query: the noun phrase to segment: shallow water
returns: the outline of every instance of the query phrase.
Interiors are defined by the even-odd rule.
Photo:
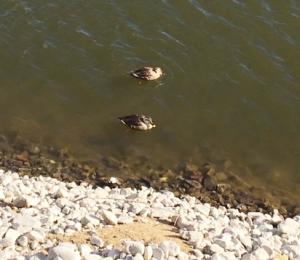
[[[54,0],[48,3],[36,0],[15,0],[0,2],[0,79],[1,83],[0,110],[1,132],[17,131],[36,142],[52,145],[66,146],[79,155],[86,158],[96,158],[100,154],[119,156],[132,156],[147,155],[154,163],[165,164],[184,159],[197,161],[200,156],[213,161],[227,158],[250,169],[261,181],[291,191],[300,185],[300,137],[299,133],[300,91],[300,1],[225,1],[140,1],[136,0],[128,1],[76,1]],[[133,132],[121,125],[115,118],[132,113],[142,113],[151,115],[158,127],[149,133]],[[146,65],[160,65],[167,74],[156,82],[140,82],[128,76],[128,71]],[[240,172],[242,179],[246,173]]]

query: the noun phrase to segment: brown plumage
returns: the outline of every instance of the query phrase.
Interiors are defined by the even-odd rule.
[[[139,115],[133,114],[134,115],[130,115],[122,117],[118,117],[118,118],[123,124],[132,129],[137,130],[142,130],[144,131],[149,130],[157,126],[153,123],[153,122],[151,117],[143,115]]]
[[[159,78],[163,75],[162,69],[159,67],[143,67],[143,68],[135,70],[136,71],[131,72],[131,75],[136,78],[144,80],[155,80]]]

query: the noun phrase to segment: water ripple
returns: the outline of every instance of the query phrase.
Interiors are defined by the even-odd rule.
[[[300,0],[280,1],[264,0],[251,2],[242,0],[220,1],[191,0],[187,1],[162,0],[158,1],[82,1],[55,0],[46,2],[35,0],[0,1],[0,69],[2,90],[0,97],[11,96],[10,100],[0,103],[0,109],[7,112],[0,119],[5,128],[9,128],[14,116],[28,114],[40,124],[46,126],[36,136],[48,135],[61,141],[62,147],[66,142],[64,136],[72,136],[69,143],[79,147],[85,146],[78,136],[101,136],[105,142],[105,152],[119,153],[128,151],[122,140],[124,129],[113,126],[108,134],[106,126],[115,115],[141,109],[153,115],[158,122],[163,122],[158,129],[147,136],[126,132],[125,136],[131,147],[137,146],[143,154],[151,154],[157,160],[159,154],[172,150],[170,157],[182,159],[181,154],[191,158],[191,151],[201,143],[215,151],[222,150],[232,158],[247,163],[254,163],[256,157],[241,158],[242,151],[249,150],[272,168],[275,162],[282,161],[298,169],[295,173],[299,174],[300,164],[297,157],[289,154],[277,160],[279,151],[291,149],[300,155],[300,138],[296,130],[300,128],[297,116],[300,112],[300,75],[298,58],[300,49],[300,39],[298,35],[300,12]],[[141,83],[129,77],[128,72],[132,69],[147,64],[159,64],[167,74],[158,81]],[[150,148],[158,138],[171,137],[172,141],[161,141],[159,153]],[[46,110],[54,111],[47,122],[41,120],[41,103]],[[89,147],[94,155],[103,152],[100,144],[97,148]],[[3,103],[15,102],[11,112]],[[134,141],[138,135],[139,143]]]
[[[211,16],[211,13],[204,9],[197,0],[189,0],[190,3],[199,11],[205,16]]]
[[[91,37],[92,36],[90,32],[89,32],[81,26],[80,27],[76,29],[76,32],[88,37]]]
[[[184,47],[186,47],[186,45],[174,37],[170,34],[164,31],[160,31],[161,34],[165,36],[169,39],[180,45]]]

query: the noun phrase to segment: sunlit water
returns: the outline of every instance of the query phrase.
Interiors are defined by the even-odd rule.
[[[50,1],[28,0],[8,0],[0,2],[0,112],[1,132],[15,130],[37,142],[53,145],[68,146],[71,150],[84,157],[94,158],[101,154],[120,156],[125,154],[131,156],[146,155],[154,162],[162,163],[191,158],[196,159],[204,154],[211,160],[215,158],[228,158],[248,167],[264,182],[271,182],[287,190],[293,190],[300,185],[300,119],[300,2],[295,0],[249,1],[192,1],[142,1],[56,0]],[[133,132],[121,125],[115,118],[132,113],[144,113],[152,116],[158,127],[150,132]],[[145,65],[159,65],[167,72],[164,77],[154,82],[140,82],[130,77],[127,72]]]

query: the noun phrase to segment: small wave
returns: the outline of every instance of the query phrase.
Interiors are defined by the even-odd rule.
[[[76,32],[88,37],[91,37],[92,36],[91,33],[88,32],[88,31],[81,27],[77,28]]]
[[[300,18],[300,15],[295,13],[291,13],[291,16],[298,18]]]
[[[174,65],[182,72],[184,72],[184,70],[182,66],[180,66],[180,64],[170,57],[157,50],[158,49],[151,48],[152,51],[161,57],[165,60],[167,60],[169,64],[173,64]],[[173,78],[176,75],[171,74]],[[168,74],[170,75],[169,72]]]
[[[242,31],[246,31],[245,29],[239,26],[235,25],[235,24],[224,17],[222,16],[218,16],[216,17],[226,25],[229,27],[230,27],[236,30]]]
[[[284,58],[280,57],[279,55],[263,46],[264,45],[258,44],[251,44],[254,46],[258,49],[262,51],[266,56],[272,60],[272,61],[281,66],[285,61]]]
[[[262,0],[261,3],[263,7],[266,11],[271,13],[272,12],[272,8],[271,7],[267,2],[266,0]]]
[[[186,45],[174,37],[170,34],[164,31],[160,31],[161,34],[165,36],[169,39],[184,47],[186,47]]]
[[[199,11],[204,15],[207,16],[211,16],[211,13],[206,10],[201,6],[197,0],[190,0],[189,2]]]
[[[244,2],[241,1],[243,0],[232,0],[232,2],[240,6],[243,6],[244,8],[245,4]]]
[[[265,85],[265,83],[255,72],[251,67],[246,64],[242,62],[238,62],[240,63],[238,64],[246,74],[250,76],[251,78],[256,80],[258,82],[264,85]]]

